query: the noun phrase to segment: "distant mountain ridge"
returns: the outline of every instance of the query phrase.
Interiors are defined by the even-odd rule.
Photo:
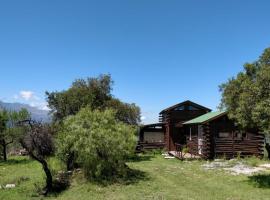
[[[0,101],[0,108],[8,110],[17,111],[21,110],[23,108],[27,109],[31,114],[32,119],[35,120],[45,122],[50,122],[51,120],[51,114],[50,116],[49,111],[39,109],[35,107],[33,107],[27,104],[17,103],[8,103]]]

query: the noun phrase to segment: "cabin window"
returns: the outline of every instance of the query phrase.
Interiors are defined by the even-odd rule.
[[[231,135],[231,133],[227,132],[219,132],[218,137],[221,138],[229,138]]]
[[[236,132],[236,136],[234,136],[238,139],[242,139],[242,133],[240,132]]]
[[[176,111],[181,111],[185,110],[185,106],[181,106],[174,109]]]
[[[164,141],[164,133],[162,132],[144,132],[144,142],[149,143],[165,142]]]
[[[247,133],[245,132],[235,132],[234,138],[235,137],[237,139],[247,139]]]
[[[199,110],[199,109],[193,106],[188,106],[188,110],[190,111],[194,111]]]

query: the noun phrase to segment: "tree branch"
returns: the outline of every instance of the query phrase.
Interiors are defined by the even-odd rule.
[[[13,138],[11,141],[6,143],[6,145],[8,145],[12,143],[13,143]]]

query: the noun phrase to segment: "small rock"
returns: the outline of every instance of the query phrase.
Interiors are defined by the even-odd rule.
[[[230,171],[232,175],[241,175],[239,174],[247,175],[251,175],[258,172],[262,171],[265,169],[258,167],[250,167],[243,164],[238,164],[233,167],[225,169],[226,170]]]
[[[174,159],[175,157],[170,156],[166,156],[165,159]]]
[[[221,159],[214,159],[214,162],[223,162],[225,160]]]
[[[270,164],[261,164],[263,165],[259,165],[259,167],[268,168],[270,168]]]
[[[67,171],[68,176],[69,175],[72,175],[73,172],[71,171]]]
[[[15,188],[17,186],[14,184],[8,184],[4,187],[7,189]]]

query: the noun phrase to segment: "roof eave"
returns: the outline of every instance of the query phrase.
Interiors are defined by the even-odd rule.
[[[178,106],[183,105],[181,104],[189,103],[193,104],[202,109],[206,110],[210,112],[213,111],[211,109],[198,104],[189,100],[185,100],[187,101],[184,101],[180,103],[176,104],[172,106],[162,110],[159,114],[163,114],[163,113],[171,110]]]

